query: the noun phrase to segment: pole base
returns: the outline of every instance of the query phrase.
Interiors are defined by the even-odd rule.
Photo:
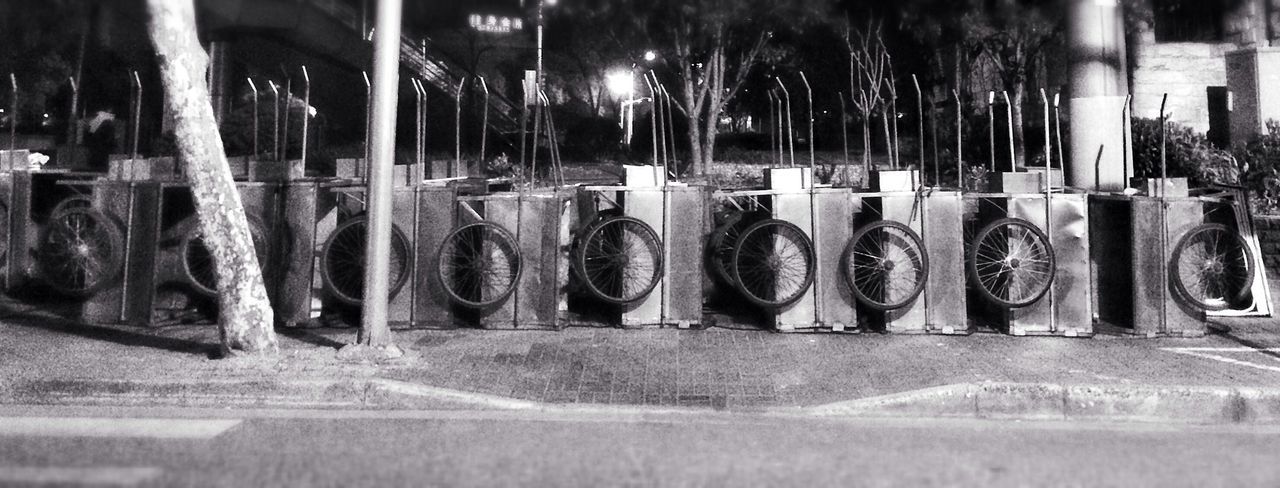
[[[337,357],[342,360],[356,362],[364,362],[368,361],[377,362],[399,359],[405,357],[405,352],[400,348],[393,344],[385,346],[371,346],[363,344],[347,344],[338,350]]]

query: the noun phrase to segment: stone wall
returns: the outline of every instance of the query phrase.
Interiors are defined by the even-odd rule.
[[[1136,50],[1136,68],[1133,75],[1134,114],[1138,117],[1149,118],[1159,118],[1162,94],[1169,94],[1166,112],[1172,111],[1171,120],[1191,127],[1200,132],[1206,132],[1209,128],[1207,87],[1227,85],[1224,53],[1235,48],[1232,44],[1184,43],[1143,43]]]
[[[1280,278],[1280,216],[1256,216],[1254,221],[1256,231],[1258,235],[1267,274],[1270,279]]]
[[[1134,115],[1145,118],[1158,118],[1162,95],[1167,93],[1169,97],[1166,110],[1174,112],[1170,120],[1191,127],[1200,132],[1208,132],[1209,122],[1207,87],[1227,87],[1225,53],[1239,48],[1267,44],[1265,20],[1267,9],[1263,2],[1277,3],[1277,0],[1246,0],[1237,4],[1224,17],[1224,43],[1156,43],[1153,28],[1144,25],[1139,32],[1130,36],[1132,48]]]

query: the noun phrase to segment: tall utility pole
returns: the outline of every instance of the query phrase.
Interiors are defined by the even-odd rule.
[[[1068,8],[1068,46],[1070,73],[1069,118],[1073,131],[1070,144],[1071,158],[1064,165],[1070,187],[1115,191],[1127,187],[1125,162],[1132,159],[1129,129],[1122,116],[1128,95],[1127,64],[1122,4],[1113,0],[1069,0],[1066,4]]]
[[[361,328],[355,350],[360,350],[362,345],[384,357],[398,357],[404,354],[394,343],[387,320],[389,277],[389,260],[392,224],[392,178],[395,143],[396,109],[398,98],[402,0],[378,0],[375,21],[372,94],[372,136],[367,187],[368,219]]]

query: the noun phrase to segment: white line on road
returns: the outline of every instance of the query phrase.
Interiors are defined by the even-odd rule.
[[[204,440],[211,439],[234,427],[240,423],[240,419],[154,419],[65,417],[61,418],[49,417],[0,417],[0,436],[73,437],[143,438],[164,439],[187,439]]]
[[[107,485],[116,486],[131,486],[154,480],[162,474],[162,469],[154,467],[41,467],[19,466],[0,466],[0,483],[7,484]]]
[[[1162,348],[1166,351],[1198,357],[1241,366],[1274,372],[1280,372],[1280,367],[1254,363],[1253,362],[1241,360],[1200,351],[1204,348]],[[1247,348],[1242,349],[1230,348],[1221,348],[1226,350],[1221,352],[1258,352],[1266,350]]]
[[[1162,348],[1163,350],[1177,352],[1280,352],[1280,347],[1266,348],[1240,347],[1172,347],[1168,348]]]

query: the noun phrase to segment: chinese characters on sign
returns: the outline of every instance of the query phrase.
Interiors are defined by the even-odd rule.
[[[518,17],[510,17],[490,15],[473,14],[469,16],[469,25],[474,29],[481,32],[500,33],[507,33],[523,30],[523,19]]]

